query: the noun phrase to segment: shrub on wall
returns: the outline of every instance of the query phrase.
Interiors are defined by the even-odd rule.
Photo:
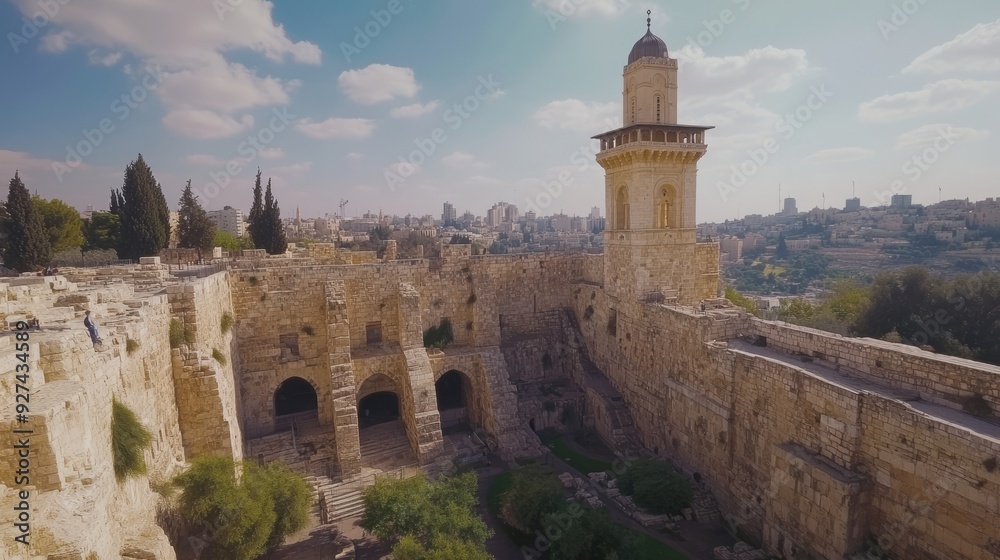
[[[453,335],[451,323],[447,319],[443,319],[439,325],[430,327],[424,334],[424,344],[425,348],[437,348],[444,349],[447,345],[453,341]]]
[[[226,311],[222,316],[220,325],[222,334],[228,333],[231,329],[234,323],[234,319],[233,315]]]
[[[184,344],[191,344],[195,342],[195,336],[193,330],[191,329],[178,319],[172,317],[169,327],[169,338],[171,348],[178,348]]]
[[[618,486],[623,494],[632,496],[636,504],[654,514],[678,514],[685,508],[690,506],[693,496],[693,489],[688,481],[674,470],[670,464],[662,461],[644,460],[636,460],[618,478]]]
[[[253,560],[277,548],[287,536],[301,529],[306,524],[311,499],[310,490],[304,479],[278,461],[262,467],[249,463],[238,464],[228,457],[204,456],[194,460],[190,469],[175,478],[173,482],[181,491],[179,510],[189,526],[210,528],[212,533],[203,537],[203,558],[223,558],[234,560]],[[242,469],[242,475],[237,483],[236,470]]]
[[[225,365],[227,362],[225,355],[217,348],[213,348],[212,357],[221,365]]]
[[[140,346],[139,342],[131,338],[126,338],[126,349],[127,355],[131,356],[134,352],[138,350]]]
[[[146,467],[144,456],[144,450],[149,447],[152,440],[151,434],[141,424],[133,411],[113,398],[112,423],[112,443],[114,472],[119,482],[130,476],[138,476],[146,473]]]

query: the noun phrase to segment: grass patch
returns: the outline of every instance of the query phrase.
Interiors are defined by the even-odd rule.
[[[137,476],[145,474],[147,469],[144,457],[144,450],[149,447],[152,439],[150,432],[143,427],[134,412],[125,405],[113,398],[112,433],[113,463],[116,479],[120,482],[131,476]]]
[[[631,530],[629,532],[635,540],[639,555],[637,560],[686,560],[688,558],[660,541],[647,534]]]
[[[170,348],[178,348],[184,344],[191,344],[195,342],[195,337],[194,332],[181,321],[175,318],[170,320],[169,331]]]
[[[221,317],[220,326],[222,334],[225,334],[229,332],[234,324],[234,319],[233,315],[226,311]]]
[[[586,456],[579,453],[568,445],[563,440],[561,436],[544,430],[539,436],[542,442],[551,449],[558,458],[565,462],[584,474],[588,474],[592,472],[612,472],[612,463],[610,462]]]
[[[138,350],[140,346],[139,342],[131,338],[127,338],[126,343],[126,349],[127,355],[131,356],[134,352]]]
[[[212,357],[221,365],[226,365],[227,361],[225,356],[218,348],[213,348]]]

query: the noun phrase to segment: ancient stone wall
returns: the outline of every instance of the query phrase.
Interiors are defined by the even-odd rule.
[[[227,315],[232,319],[234,314],[228,273],[220,273],[201,279],[167,287],[172,317],[182,321],[193,336],[194,342],[173,350],[171,356],[179,415],[186,453],[190,456],[217,454],[232,457],[238,461],[243,459],[243,441],[238,381],[234,372],[238,370],[238,356],[231,327],[223,333],[223,317]]]
[[[133,547],[159,560],[175,558],[173,551],[154,519],[158,496],[150,490],[150,481],[166,481],[185,460],[178,420],[167,332],[169,309],[165,295],[134,298],[131,287],[109,283],[83,293],[70,290],[72,298],[41,289],[28,300],[19,301],[43,317],[43,331],[32,331],[30,354],[38,360],[31,367],[31,411],[27,426],[31,428],[31,506],[34,512],[30,554],[22,547],[15,550],[9,513],[2,514],[0,557],[37,559],[62,554],[118,558],[122,549]],[[128,406],[152,435],[152,444],[145,454],[149,474],[118,483],[114,476],[111,444],[112,397]],[[4,429],[0,444],[0,510],[14,512],[14,481],[7,478],[15,469],[10,429]],[[14,402],[14,352],[12,337],[0,337],[0,398]],[[82,307],[93,309],[106,350],[97,353],[82,325]],[[12,410],[3,409],[2,425],[10,426]],[[55,323],[55,317],[65,315],[66,323]],[[131,353],[127,341],[133,340]]]
[[[591,356],[626,399],[645,447],[701,474],[714,490],[726,519],[763,542],[770,551],[788,558],[814,557],[834,560],[861,549],[869,532],[900,558],[991,558],[997,555],[1000,472],[992,458],[1000,455],[1000,429],[960,410],[962,399],[979,393],[993,407],[998,372],[992,367],[875,341],[845,339],[800,328],[754,320],[735,308],[703,313],[690,308],[643,305],[613,299],[596,289],[591,299],[584,284],[572,302]]]

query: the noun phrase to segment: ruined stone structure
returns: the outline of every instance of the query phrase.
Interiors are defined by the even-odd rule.
[[[271,446],[308,433],[316,454],[295,447],[297,466],[320,460],[329,478],[349,480],[367,469],[370,429],[383,437],[397,426],[406,452],[417,465],[430,466],[449,454],[444,426],[457,410],[497,453],[508,458],[540,452],[532,430],[557,425],[565,407],[577,410],[611,446],[664,458],[701,477],[714,494],[724,519],[782,559],[843,560],[863,551],[869,535],[897,559],[987,559],[1000,557],[1000,368],[875,340],[850,338],[755,318],[717,297],[718,247],[694,242],[695,163],[705,151],[704,128],[675,125],[676,66],[652,33],[638,42],[625,72],[626,112],[634,91],[637,116],[622,129],[600,136],[610,215],[606,255],[546,254],[470,256],[469,246],[445,246],[439,259],[396,260],[319,245],[277,259],[249,256],[205,277],[180,277],[160,265],[68,271],[66,278],[21,278],[0,284],[0,305],[7,322],[36,315],[44,330],[32,333],[33,543],[30,550],[15,544],[9,516],[16,502],[11,408],[4,404],[0,440],[0,559],[175,558],[155,517],[157,498],[149,483],[165,480],[190,459],[209,452],[266,461]],[[112,395],[130,406],[154,435],[147,476],[117,484],[112,473],[109,424]],[[9,335],[0,337],[0,397],[13,404],[14,347]],[[81,324],[83,309],[95,310],[108,350],[94,353]],[[425,332],[450,323],[452,340],[443,350],[425,347]],[[172,349],[167,335],[171,318],[186,324],[192,340]],[[443,409],[445,399],[460,401],[460,409]],[[140,343],[129,353],[127,339]]]

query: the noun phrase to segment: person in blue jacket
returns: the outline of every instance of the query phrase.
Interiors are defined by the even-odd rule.
[[[84,325],[87,328],[93,343],[96,346],[101,343],[97,328],[90,315],[91,313],[89,309],[85,313]]]

